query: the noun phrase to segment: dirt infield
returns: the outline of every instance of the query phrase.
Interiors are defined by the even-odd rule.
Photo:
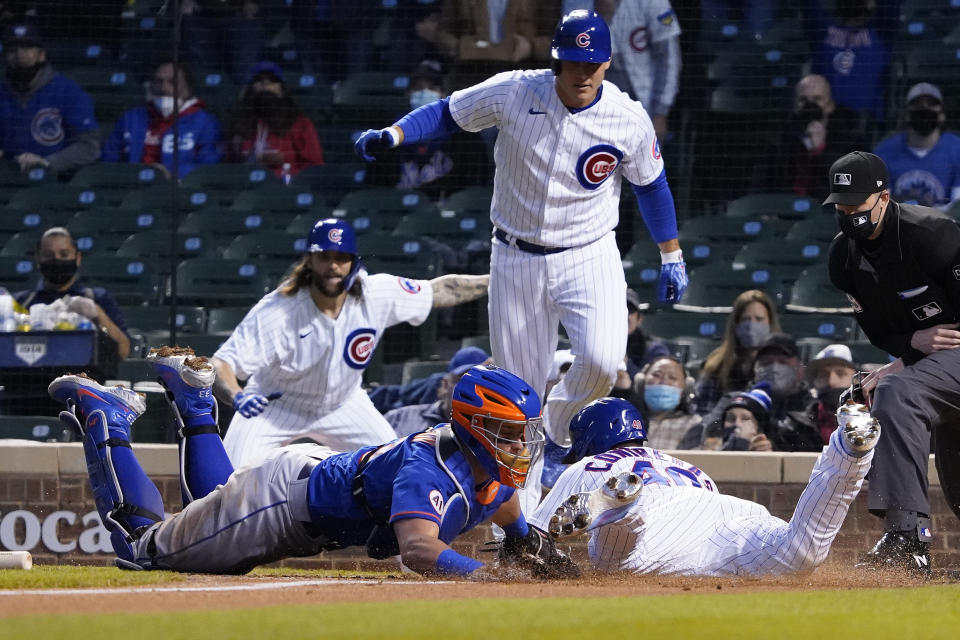
[[[425,580],[414,577],[380,578],[346,577],[342,578],[280,577],[237,577],[189,575],[184,582],[147,587],[99,589],[33,590],[0,592],[0,617],[40,614],[151,612],[267,607],[274,605],[349,602],[376,602],[423,599],[534,598],[568,597],[583,598],[717,592],[797,591],[901,587],[928,583],[899,574],[858,572],[847,566],[827,564],[811,574],[759,579],[735,578],[693,578],[617,575],[593,575],[577,581],[521,583],[483,583]],[[940,577],[934,583],[956,582],[955,578]]]

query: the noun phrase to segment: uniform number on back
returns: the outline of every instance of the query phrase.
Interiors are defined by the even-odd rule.
[[[631,470],[640,476],[644,485],[655,484],[670,486],[692,486],[698,488],[705,488],[713,491],[712,483],[705,478],[701,478],[702,471],[691,465],[690,470],[675,466],[668,466],[663,469],[666,475],[656,468],[650,461],[638,460],[633,466]]]

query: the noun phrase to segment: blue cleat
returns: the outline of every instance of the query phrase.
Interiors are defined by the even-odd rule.
[[[175,407],[180,419],[188,422],[203,416],[209,416],[215,424],[217,410],[212,391],[212,386],[216,376],[214,367],[206,357],[196,356],[192,349],[184,347],[161,347],[152,349],[146,359],[158,375],[160,384],[166,389],[168,401]]]
[[[83,375],[63,375],[52,381],[48,387],[48,393],[54,399],[67,405],[69,411],[61,413],[61,418],[74,429],[81,438],[87,433],[86,420],[96,411],[102,411],[109,425],[115,428],[120,428],[129,436],[130,425],[146,410],[145,398],[140,394],[122,386],[106,387]],[[72,420],[65,413],[76,417]]]

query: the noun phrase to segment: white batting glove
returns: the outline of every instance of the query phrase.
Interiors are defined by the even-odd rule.
[[[92,299],[82,296],[71,296],[67,302],[67,310],[78,314],[85,317],[91,321],[96,319],[98,315],[98,308],[96,302]]]

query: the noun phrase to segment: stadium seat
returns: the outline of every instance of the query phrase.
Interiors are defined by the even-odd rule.
[[[68,229],[84,230],[89,233],[99,228],[104,229],[104,220],[109,220],[109,232],[126,237],[135,233],[154,232],[158,234],[169,234],[169,218],[166,213],[166,208],[158,208],[155,212],[128,210],[111,210],[93,209],[77,212],[66,223]]]
[[[14,193],[7,205],[7,209],[32,210],[49,210],[73,213],[99,204],[98,200],[99,196],[98,192],[88,187],[59,186],[55,188],[38,189],[34,188],[25,188]]]
[[[787,311],[800,313],[835,314],[849,314],[853,312],[851,304],[846,295],[834,287],[830,280],[825,265],[820,265],[803,270],[793,285],[785,307]]]
[[[839,232],[835,218],[831,216],[815,213],[808,217],[797,221],[788,229],[784,239],[790,241],[799,241],[814,242],[828,246]]]
[[[169,319],[170,307],[155,305],[153,306],[123,306],[121,309],[128,327],[138,329],[145,332],[169,330]],[[196,306],[192,307],[176,306],[176,324],[178,331],[191,334],[204,332],[206,327],[206,308]]]
[[[447,217],[432,215],[411,214],[404,216],[397,226],[393,233],[397,235],[432,238],[459,246],[471,240],[489,240],[492,235],[492,224],[487,213],[480,216],[466,214],[454,217]]]
[[[424,194],[420,192],[386,188],[375,188],[356,191],[352,191],[344,196],[334,211],[334,215],[338,217],[349,217],[365,213],[396,214],[398,223],[401,216],[407,214],[440,215],[436,205]]]
[[[56,183],[56,176],[54,172],[43,167],[37,166],[25,172],[21,171],[14,162],[4,162],[0,164],[0,187],[23,188],[27,187],[48,185],[52,183]]]
[[[22,232],[31,232],[39,234],[50,227],[60,225],[69,220],[72,215],[68,212],[64,212],[36,209],[27,209],[23,210],[13,209],[0,209],[0,232],[11,234]]]
[[[205,208],[188,213],[182,220],[178,228],[178,233],[185,235],[196,234],[205,235],[215,240],[218,246],[226,246],[236,235],[260,233],[263,229],[266,215],[258,213],[215,208]]]
[[[386,72],[361,72],[352,74],[345,78],[334,91],[333,102],[336,113],[353,119],[370,118],[373,122],[381,118],[385,120],[394,118],[399,114],[405,113],[410,107],[406,92],[409,82],[409,76]]]
[[[425,378],[434,373],[446,373],[448,365],[447,360],[434,360],[420,361],[416,360],[403,363],[401,378],[401,384],[407,384],[414,380]]]
[[[682,245],[686,245],[688,240],[704,240],[713,242],[742,244],[767,237],[773,237],[772,226],[757,218],[731,218],[724,216],[700,216],[684,220],[679,227],[679,239]]]
[[[253,304],[272,289],[270,281],[255,262],[217,258],[193,258],[182,261],[177,268],[177,281],[178,285],[177,298],[179,304],[200,304],[206,306],[248,304]]]
[[[97,163],[80,168],[70,181],[71,186],[101,190],[128,190],[148,187],[155,184],[168,182],[165,174],[154,167],[149,165],[118,163]]]
[[[207,323],[206,330],[208,334],[216,334],[231,333],[234,329],[243,319],[250,310],[250,306],[232,306],[230,307],[219,307],[209,309],[207,313]]]
[[[40,231],[24,231],[16,233],[8,239],[0,250],[0,257],[8,257],[32,260],[36,248],[40,238]]]
[[[429,253],[420,253],[409,256],[372,256],[363,258],[366,269],[370,274],[383,273],[388,273],[399,276],[413,279],[428,280],[438,276],[440,272],[437,259]]]
[[[145,232],[133,234],[126,239],[117,250],[117,255],[129,258],[138,258],[157,266],[161,273],[169,273],[171,269],[170,262],[170,239],[168,233]],[[215,256],[219,250],[215,240],[209,236],[202,234],[177,234],[176,241],[176,259]]]
[[[710,338],[697,337],[693,336],[687,336],[670,339],[665,342],[672,355],[686,365],[689,363],[698,365],[714,350],[719,346],[718,342]]]
[[[668,310],[667,309],[644,315],[641,326],[644,333],[662,339],[671,339],[684,336],[717,339],[722,339],[725,329],[728,316],[724,314],[718,314],[700,313],[694,314]]]
[[[126,257],[114,255],[83,256],[81,271],[84,280],[94,286],[101,286],[109,290],[121,305],[153,304],[159,301],[163,282],[158,273],[157,268],[151,261],[138,257]]]
[[[21,439],[42,442],[68,442],[73,440],[72,432],[60,422],[59,418],[48,416],[30,416],[4,415],[0,423],[0,439]]]
[[[306,239],[304,235],[296,235],[280,231],[261,231],[254,234],[237,235],[223,251],[223,258],[242,260],[265,259],[283,260],[289,263],[296,261],[306,250]]]
[[[743,291],[757,289],[765,291],[776,304],[784,298],[784,277],[781,272],[769,267],[759,267],[750,269],[734,270],[727,265],[710,265],[694,268],[690,275],[690,284],[681,301],[673,305],[674,310],[688,312],[726,314],[732,311],[734,299]]]
[[[745,244],[737,241],[724,242],[699,238],[687,238],[683,243],[684,259],[688,267],[692,268],[713,265],[730,265],[733,259]],[[659,269],[659,263],[654,263],[656,269]],[[657,249],[656,245],[652,245],[655,251]]]
[[[758,193],[747,195],[727,203],[726,215],[734,217],[770,216],[784,219],[802,219],[821,211],[821,206],[819,202],[811,198],[790,193]]]
[[[170,182],[128,191],[120,201],[119,208],[128,211],[148,212],[165,211],[171,210],[173,199],[173,186]],[[236,193],[232,191],[222,190],[191,189],[182,187],[177,190],[176,198],[177,206],[181,211],[189,211],[209,206],[219,205],[228,206]]]
[[[348,164],[355,159],[351,157],[338,164],[315,165],[304,169],[294,177],[292,184],[295,188],[309,188],[313,193],[318,203],[331,206],[335,205],[348,193],[362,187],[366,178],[366,166],[361,164]]]
[[[813,240],[791,240],[769,239],[745,245],[734,257],[732,264],[735,270],[764,266],[788,269],[792,267],[798,274],[801,268],[817,264],[825,264],[827,260],[827,246]]]
[[[36,282],[39,277],[39,273],[34,270],[34,265],[33,260],[25,257],[7,256],[0,256],[0,284],[7,289],[11,293],[32,287]]]
[[[252,190],[241,191],[233,201],[231,208],[244,211],[273,212],[285,212],[297,214],[304,213],[311,210],[318,201],[308,188],[292,185],[288,186],[280,185],[268,185]]]
[[[226,190],[234,192],[247,189],[257,189],[271,185],[281,184],[271,170],[258,166],[242,164],[214,164],[200,166],[190,172],[181,182],[183,188],[187,190]]]
[[[482,349],[489,354],[492,352],[489,335],[481,335],[477,336],[469,336],[461,339],[461,348],[476,346]]]
[[[117,367],[116,376],[112,379],[131,388],[136,384],[142,382],[155,382],[157,377],[152,368],[143,357],[131,357],[117,362]],[[139,426],[139,419],[138,421],[135,426]]]
[[[862,367],[865,365],[883,365],[888,363],[894,359],[890,354],[868,342],[861,341],[848,343],[854,362]]]
[[[443,215],[470,216],[484,216],[489,218],[492,198],[492,187],[482,186],[475,186],[462,189],[451,194],[443,203],[440,208]]]
[[[316,207],[309,212],[298,214],[289,223],[285,229],[287,233],[298,235],[305,238],[315,225],[318,220],[332,217],[332,210],[321,207]],[[355,230],[359,236],[367,229],[359,229],[354,225]]]
[[[804,337],[819,338],[832,342],[848,342],[854,340],[858,330],[858,326],[855,319],[851,316],[827,314],[814,314],[786,313],[779,316],[782,331],[798,338]]]

